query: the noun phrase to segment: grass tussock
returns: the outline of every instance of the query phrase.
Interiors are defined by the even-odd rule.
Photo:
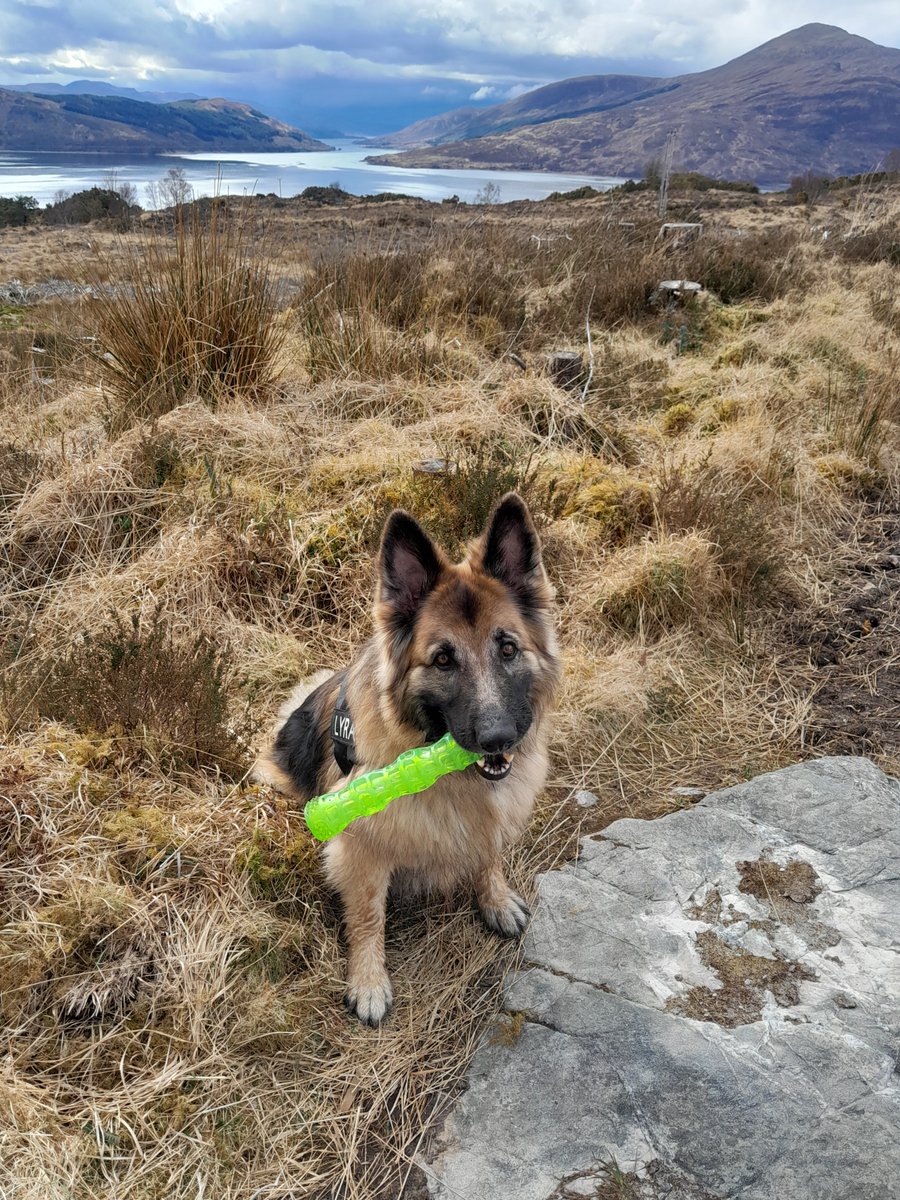
[[[259,205],[243,219],[217,204],[138,234],[103,231],[98,297],[0,313],[0,620],[0,796],[9,819],[0,824],[2,1051],[0,1058],[0,1192],[38,1200],[192,1200],[199,1195],[359,1200],[399,1194],[441,1099],[452,1093],[498,1004],[502,974],[516,952],[480,930],[462,896],[393,912],[386,951],[397,995],[394,1016],[377,1034],[349,1022],[340,1005],[343,958],[339,917],[298,812],[272,790],[248,783],[244,769],[296,679],[344,663],[370,632],[375,553],[386,512],[405,506],[454,554],[480,530],[496,496],[515,488],[533,510],[558,600],[566,672],[552,728],[550,784],[509,866],[516,888],[530,896],[534,875],[577,851],[578,836],[622,815],[650,817],[686,803],[675,787],[726,785],[807,756],[816,728],[817,669],[786,631],[811,610],[839,622],[835,594],[865,513],[897,504],[900,437],[895,381],[900,346],[888,212],[847,211],[827,240],[774,200],[676,198],[677,218],[705,222],[699,239],[666,239],[641,196],[467,211],[400,201],[317,209]],[[79,249],[63,228],[31,258],[28,281],[58,274],[57,245]],[[581,354],[584,372],[569,391],[554,384],[545,364],[561,348]],[[692,305],[660,303],[655,288],[667,278],[695,278],[707,291]],[[584,811],[571,794],[586,786],[599,802]]]
[[[713,614],[723,595],[722,571],[717,561],[716,548],[696,532],[674,537],[664,535],[644,541],[618,557],[610,572],[603,580],[597,609],[613,628],[644,639],[658,638],[692,621],[701,627]]]
[[[477,438],[468,446],[440,447],[434,470],[416,469],[402,481],[399,488],[388,485],[384,490],[382,510],[376,514],[376,529],[378,533],[390,508],[401,506],[418,514],[433,535],[452,555],[461,556],[467,542],[480,534],[498,497],[515,490],[526,500],[539,530],[560,516],[565,503],[566,489],[534,450],[503,439]]]
[[[259,396],[270,390],[278,374],[277,354],[284,334],[275,319],[278,307],[277,291],[270,267],[257,254],[251,222],[215,205],[207,222],[181,209],[171,238],[158,231],[144,234],[128,253],[126,281],[114,287],[98,281],[95,308],[101,372],[109,401],[108,424],[114,432],[146,418],[161,415],[193,396],[213,404],[224,396],[239,394]]]

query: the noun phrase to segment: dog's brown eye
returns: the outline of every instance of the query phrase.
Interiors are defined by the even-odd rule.
[[[452,665],[453,661],[451,653],[447,651],[439,651],[435,656],[433,660],[433,665],[443,670],[449,669]]]
[[[500,649],[502,656],[506,659],[512,659],[518,654],[518,648],[516,644],[510,640],[506,640],[501,643]]]

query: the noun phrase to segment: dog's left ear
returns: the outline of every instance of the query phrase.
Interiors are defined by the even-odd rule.
[[[539,607],[549,599],[547,583],[542,564],[540,544],[532,519],[523,500],[516,493],[507,493],[497,504],[486,527],[483,544],[483,569],[506,586],[528,605]]]

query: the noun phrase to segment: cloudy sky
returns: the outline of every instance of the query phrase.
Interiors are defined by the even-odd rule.
[[[858,4],[798,1],[789,5],[773,0],[699,0],[680,6],[661,0],[461,0],[147,0],[0,0],[0,84],[99,78],[123,86],[228,97],[253,103],[278,117],[301,125],[379,133],[463,104],[489,104],[559,78],[607,72],[671,75],[715,66],[809,20],[833,24],[885,45],[900,46],[899,0],[861,0]]]

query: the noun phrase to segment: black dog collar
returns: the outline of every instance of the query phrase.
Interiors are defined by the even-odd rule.
[[[338,698],[331,718],[331,733],[334,757],[343,775],[348,775],[355,763],[355,745],[353,721],[347,701],[347,676],[345,672],[341,685]]]

